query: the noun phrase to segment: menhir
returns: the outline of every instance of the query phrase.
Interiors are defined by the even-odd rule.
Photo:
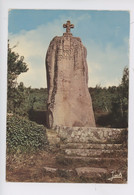
[[[71,36],[70,29],[74,27],[68,20],[67,23],[62,26],[66,28],[66,33],[63,34],[63,36],[56,36],[51,42],[48,49],[46,57],[47,82],[48,92],[48,103],[47,101],[48,109],[48,127],[51,128],[57,126],[55,125],[74,127],[72,126],[83,127],[95,127],[95,122],[93,110],[92,106],[92,102],[88,88],[88,69],[86,59],[87,53],[86,49],[83,45],[80,38]]]

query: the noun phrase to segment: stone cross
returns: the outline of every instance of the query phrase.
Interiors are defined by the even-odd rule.
[[[74,26],[74,25],[69,22],[71,21],[67,21],[67,23],[62,25],[64,26],[62,27],[66,28],[66,33],[70,33],[70,29],[75,27]]]

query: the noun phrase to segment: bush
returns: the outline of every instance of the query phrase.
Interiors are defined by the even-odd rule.
[[[14,116],[8,116],[7,119],[7,152],[9,153],[24,152],[28,153],[29,152],[34,152],[36,151],[45,149],[47,145],[48,144],[46,135],[46,131],[44,128],[44,126],[38,125],[34,122],[29,121],[23,118],[24,117]]]

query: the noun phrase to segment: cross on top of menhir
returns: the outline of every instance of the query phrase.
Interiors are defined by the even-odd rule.
[[[66,33],[70,33],[70,29],[75,27],[74,26],[73,23],[72,25],[70,21],[67,21],[67,23],[62,25],[64,26],[62,27],[66,28]]]

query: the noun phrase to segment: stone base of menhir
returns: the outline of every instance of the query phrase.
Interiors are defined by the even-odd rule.
[[[95,170],[101,169],[105,169],[104,174],[106,178],[106,182],[114,182],[116,183],[115,179],[120,179],[122,184],[127,182],[127,143],[128,131],[127,129],[107,128],[85,127],[73,127],[57,126],[51,130],[47,130],[48,139],[49,143],[52,148],[58,147],[57,155],[62,154],[62,157],[68,161],[68,160],[75,165],[75,169],[76,173],[80,168],[81,174],[80,174],[83,178],[87,174],[89,178],[93,175],[89,173],[91,169],[95,171],[95,175],[99,174]],[[99,176],[94,176],[97,177]]]
[[[79,158],[77,157],[105,158],[115,158],[124,157],[125,160],[127,157],[127,141],[128,133],[127,129],[106,128],[86,127],[74,127],[56,126],[53,130],[49,130],[47,131],[48,139],[50,145],[59,145],[60,148],[64,154],[68,157]]]
[[[127,132],[128,132],[126,128],[119,129],[115,128],[106,128],[88,127],[69,127],[61,126],[57,126],[52,129],[56,131],[56,132],[60,138],[60,139],[64,139],[66,143],[72,142],[75,143],[86,143],[103,144],[107,144],[105,143],[114,144],[122,144],[127,141]]]

